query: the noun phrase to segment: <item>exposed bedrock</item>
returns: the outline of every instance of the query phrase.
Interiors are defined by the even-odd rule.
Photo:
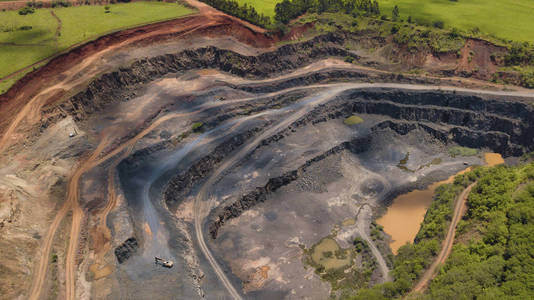
[[[82,91],[59,105],[59,108],[51,108],[47,115],[54,115],[53,119],[45,122],[45,126],[49,122],[68,114],[74,116],[75,120],[85,119],[87,115],[101,110],[113,102],[128,100],[135,95],[134,89],[138,88],[140,84],[144,84],[172,73],[195,69],[215,68],[242,77],[259,79],[278,73],[286,72],[308,64],[321,58],[350,56],[357,59],[355,55],[340,47],[344,40],[343,36],[332,34],[327,34],[305,42],[283,46],[274,51],[255,56],[244,56],[234,52],[211,47],[183,51],[175,54],[168,54],[136,61],[129,66],[110,73],[105,74],[93,81]]]
[[[115,248],[114,252],[119,264],[123,263],[136,253],[139,247],[138,243],[136,238],[132,237],[127,239],[124,243]]]
[[[288,129],[304,126],[309,123],[314,124],[332,119],[349,116],[354,113],[379,114],[394,118],[379,123],[373,127],[367,141],[354,141],[343,143],[308,161],[303,166],[277,177],[270,178],[264,186],[257,187],[240,198],[235,202],[214,213],[215,217],[209,226],[211,237],[216,238],[219,230],[227,220],[238,217],[246,210],[266,200],[269,194],[299,178],[308,166],[323,159],[333,153],[348,149],[355,153],[362,152],[366,149],[362,145],[369,145],[373,136],[384,130],[390,129],[401,135],[405,135],[414,130],[423,130],[445,144],[453,142],[465,146],[477,148],[489,148],[506,156],[519,155],[532,150],[534,144],[531,112],[533,108],[522,103],[500,101],[477,96],[438,92],[385,90],[373,91],[348,91],[329,104],[320,106],[293,124],[287,129],[267,139],[265,143],[276,142],[292,131]],[[352,145],[361,145],[358,149],[352,149]],[[471,106],[477,110],[470,110]]]
[[[360,153],[366,151],[370,145],[370,136],[357,138],[350,141],[344,142],[313,158],[307,161],[297,169],[289,171],[280,176],[271,178],[268,181],[264,186],[258,187],[254,190],[244,195],[232,204],[227,206],[222,209],[222,212],[218,213],[215,221],[210,224],[209,229],[212,238],[216,238],[220,227],[228,220],[240,216],[243,212],[257,204],[265,201],[268,195],[282,187],[287,185],[296,180],[313,164],[323,160],[328,157],[344,150],[348,150],[354,153]]]
[[[319,106],[286,128],[262,141],[258,147],[277,142],[300,127],[338,118],[343,118],[355,113],[375,114],[388,116],[393,119],[379,123],[371,129],[371,136],[385,129],[390,129],[403,136],[416,129],[422,129],[445,144],[453,142],[465,146],[477,148],[488,148],[507,156],[522,154],[533,149],[534,122],[530,105],[517,101],[508,101],[495,96],[484,96],[462,93],[374,88],[347,90],[329,103]],[[270,179],[264,186],[258,187],[218,213],[209,229],[212,236],[216,237],[218,230],[226,220],[237,217],[245,210],[266,199],[268,194],[297,179],[307,166],[331,154],[344,149],[349,149],[355,143],[347,142],[333,148],[329,151],[309,161],[298,169]],[[185,196],[198,181],[206,177],[213,169],[230,152],[238,148],[252,133],[245,133],[218,146],[214,152],[200,160],[187,171],[176,176],[169,183],[165,191],[165,200],[170,207]],[[356,151],[365,151],[363,148]]]
[[[214,167],[220,163],[226,156],[243,144],[262,129],[256,127],[234,136],[228,139],[215,148],[213,152],[201,158],[197,161],[188,169],[184,172],[174,176],[169,182],[164,190],[164,200],[169,207],[175,207],[178,201],[184,197],[188,193],[195,184],[204,179],[210,174]]]
[[[455,142],[461,145],[476,148],[488,148],[505,156],[518,156],[534,150],[534,108],[529,104],[518,101],[510,101],[497,96],[479,95],[438,91],[425,91],[377,88],[368,88],[348,91],[329,104],[317,108],[305,117],[315,123],[321,122],[330,119],[344,117],[354,113],[374,114],[383,115],[399,120],[420,122],[421,124],[428,123],[428,131],[438,131],[436,126],[432,127],[431,124],[445,126],[434,134],[444,142]]]

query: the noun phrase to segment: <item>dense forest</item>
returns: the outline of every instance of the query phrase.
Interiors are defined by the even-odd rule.
[[[503,166],[491,168],[482,167],[456,178],[453,184],[444,185],[438,188],[434,201],[428,210],[414,243],[403,246],[395,258],[392,273],[395,281],[360,290],[353,299],[389,299],[401,297],[409,292],[440,250],[452,214],[454,201],[461,191],[472,182],[478,180],[468,198],[468,212],[457,228],[456,243],[449,258],[429,287],[428,291],[420,297],[424,299],[532,299],[534,295],[534,163],[514,167]]]
[[[468,299],[534,299],[534,164],[521,167],[499,167],[487,170],[471,193],[468,200],[469,207],[466,218],[459,226],[460,231],[457,238],[460,242],[454,248],[451,255],[439,275],[430,283],[428,299],[457,299],[461,297]]]

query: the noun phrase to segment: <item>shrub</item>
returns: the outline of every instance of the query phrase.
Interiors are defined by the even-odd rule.
[[[460,156],[473,156],[478,154],[478,150],[476,149],[465,147],[458,146],[454,147],[451,147],[448,152],[449,152],[449,155],[453,157]]]
[[[192,130],[196,132],[199,131],[200,131],[204,124],[201,122],[197,122],[192,125]]]
[[[456,28],[452,28],[450,32],[449,31],[449,36],[452,38],[456,38],[460,36],[461,35],[459,30]]]
[[[505,61],[507,65],[531,64],[534,64],[534,50],[530,48],[528,42],[521,43],[515,42],[517,43],[513,43],[508,53],[505,57]]]
[[[33,8],[29,7],[25,7],[21,9],[18,12],[19,15],[23,15],[32,14],[36,11]]]
[[[344,124],[350,126],[350,125],[354,125],[362,123],[364,121],[361,117],[357,116],[351,116],[344,120]]]
[[[436,20],[438,21],[434,21],[432,25],[433,25],[433,27],[441,29],[445,28],[444,27],[444,22],[440,20]]]
[[[396,5],[395,5],[392,11],[392,20],[394,21],[398,21],[400,15],[398,6]]]

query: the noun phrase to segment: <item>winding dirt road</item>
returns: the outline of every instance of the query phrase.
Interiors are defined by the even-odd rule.
[[[439,266],[443,265],[450,254],[451,253],[456,231],[457,224],[465,212],[466,210],[466,201],[472,188],[476,185],[477,182],[474,182],[465,189],[458,197],[455,205],[453,217],[449,226],[449,228],[441,250],[439,254],[435,260],[432,264],[423,275],[417,285],[413,288],[412,293],[423,292],[426,288],[434,276],[436,271]]]
[[[68,188],[66,200],[54,218],[44,239],[39,257],[39,264],[35,274],[29,296],[30,299],[38,299],[42,292],[42,288],[46,277],[51,249],[54,237],[62,221],[71,209],[73,211],[69,242],[66,258],[66,300],[76,299],[76,258],[80,231],[84,217],[84,211],[78,204],[80,178],[89,170],[113,157],[126,149],[130,150],[138,140],[162,123],[170,119],[178,117],[183,114],[171,114],[159,118],[147,128],[133,138],[101,157],[106,149],[121,137],[109,135],[103,137],[97,147],[89,157],[81,162],[70,178]],[[41,119],[41,109],[52,99],[63,93],[80,85],[100,72],[92,67],[93,63],[105,54],[119,48],[127,46],[142,40],[172,33],[182,36],[190,34],[198,30],[221,24],[225,21],[214,17],[225,15],[198,1],[186,0],[190,4],[198,7],[201,15],[208,16],[205,23],[193,22],[187,22],[181,26],[159,29],[142,33],[105,48],[86,57],[78,64],[64,73],[65,77],[61,80],[43,89],[34,96],[30,98],[14,116],[0,139],[0,153],[16,141],[16,132],[23,125],[32,125],[38,123]],[[195,229],[201,249],[220,279],[234,299],[241,299],[240,295],[232,285],[207,247],[202,231],[202,222],[207,211],[211,206],[203,207],[208,197],[208,191],[203,188],[195,202]],[[446,89],[442,87],[435,87],[394,84],[360,84],[361,87],[389,87],[423,89]],[[111,195],[109,201],[104,212],[101,222],[105,222],[105,217],[114,206],[114,201]],[[13,100],[22,101],[28,94],[22,93]],[[262,33],[263,29],[248,24],[249,28]],[[239,152],[236,159],[241,155],[253,148],[245,147],[245,152]],[[225,169],[231,167],[233,163],[223,165]],[[518,93],[503,93],[496,94],[513,95]],[[457,88],[448,88],[457,91],[464,90]]]

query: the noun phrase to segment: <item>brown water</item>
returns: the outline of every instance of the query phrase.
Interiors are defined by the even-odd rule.
[[[392,237],[392,241],[390,244],[393,254],[397,254],[398,249],[403,245],[407,243],[412,243],[419,230],[425,214],[433,199],[434,193],[437,187],[443,184],[451,183],[456,175],[462,174],[470,170],[470,167],[450,177],[446,180],[434,183],[429,186],[424,190],[415,190],[406,194],[401,195],[394,199],[392,204],[388,209],[385,215],[375,221],[380,225],[384,227],[384,231]],[[501,155],[496,153],[485,153],[485,160],[487,165],[492,166],[503,163],[505,163]]]
[[[485,159],[486,165],[491,166],[499,165],[504,163],[504,160],[500,154],[496,153],[485,153],[484,157]]]

